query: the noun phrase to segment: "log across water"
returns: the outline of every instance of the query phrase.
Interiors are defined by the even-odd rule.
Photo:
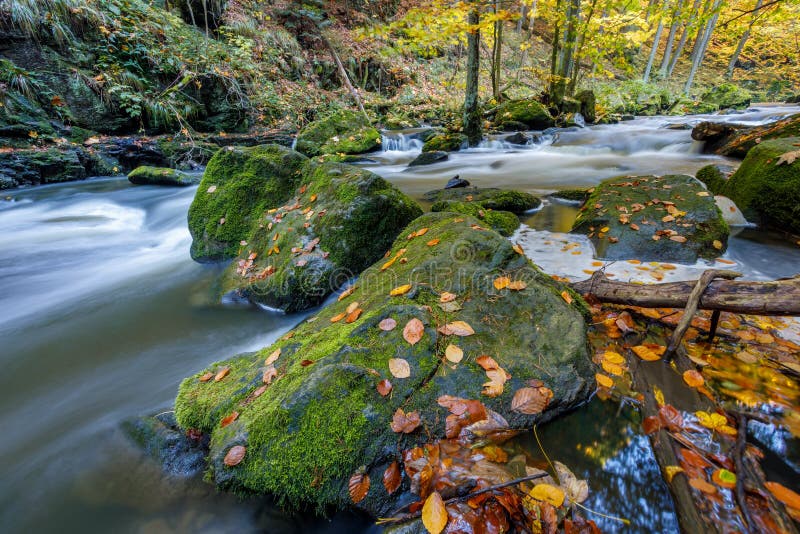
[[[764,282],[752,281],[716,280],[710,283],[700,299],[699,309],[724,311],[758,315],[783,316],[800,316],[800,274],[795,277]],[[644,284],[620,282],[607,279],[601,271],[597,271],[591,278],[571,284],[572,288],[580,294],[590,293],[603,302],[653,308],[684,308],[697,281],[687,281],[656,284]]]

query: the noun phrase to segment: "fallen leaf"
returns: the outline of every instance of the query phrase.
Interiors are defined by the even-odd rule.
[[[556,461],[554,467],[558,477],[560,487],[564,492],[567,498],[570,502],[580,504],[588,498],[589,489],[587,480],[579,480],[575,474],[566,466],[560,462]]]
[[[392,358],[388,360],[388,366],[391,374],[396,378],[406,378],[410,377],[411,371],[409,363],[405,359],[397,358]]]
[[[798,157],[800,157],[800,150],[792,151],[782,154],[776,163],[776,166],[779,166],[785,163],[789,165],[793,164]]]
[[[726,469],[722,468],[714,471],[712,475],[712,481],[718,485],[724,488],[729,489],[734,489],[736,486],[736,475],[732,472]]]
[[[669,237],[669,239],[675,242],[681,243],[685,243],[687,240],[687,238],[683,236],[677,235],[673,235]]]
[[[390,296],[400,296],[406,294],[412,288],[412,284],[404,284],[406,285],[402,285],[395,288],[390,291]]]
[[[688,370],[683,373],[683,378],[686,384],[693,388],[701,387],[705,382],[702,374],[695,370]]]
[[[405,325],[403,332],[403,337],[409,344],[414,345],[421,340],[424,333],[424,324],[417,318],[413,318]]]
[[[220,424],[220,428],[224,428],[229,425],[236,420],[239,416],[239,412],[235,411],[233,411],[233,412],[221,420]]]
[[[224,465],[231,467],[235,466],[241,463],[245,457],[246,451],[246,447],[238,445],[231,448],[226,454],[223,460]]]
[[[722,242],[718,240],[714,240],[712,244],[714,248],[718,250],[722,250],[723,246]]]
[[[269,385],[277,376],[277,370],[274,365],[270,365],[263,373],[262,378],[262,383]]]
[[[216,374],[214,378],[214,382],[219,382],[229,375],[230,371],[230,367],[225,367]]]
[[[207,193],[213,193],[217,190],[217,186],[216,185],[212,185],[207,188]]]
[[[519,291],[523,290],[527,288],[527,283],[521,280],[515,280],[517,281],[513,281],[507,286],[509,290]]]
[[[382,478],[384,487],[389,495],[393,494],[400,486],[402,475],[397,461],[393,461],[385,470]]]
[[[616,352],[612,351],[605,351],[602,356],[603,359],[608,362],[613,364],[620,365],[624,363],[625,361],[624,357],[620,354]]]
[[[512,249],[516,252],[521,255],[524,255],[524,251],[523,250],[519,244],[514,244],[512,247]]]
[[[463,358],[463,350],[453,344],[449,344],[445,350],[445,358],[449,361],[453,363],[459,363]]]
[[[395,263],[399,256],[395,256],[390,260],[383,264],[380,271],[384,271],[390,267]]]
[[[426,500],[422,509],[422,523],[430,534],[440,534],[444,529],[447,524],[449,516],[443,500],[441,496],[438,492],[434,491]]]
[[[491,398],[495,398],[503,394],[504,388],[504,383],[491,380],[483,384],[482,394]]]
[[[380,395],[384,397],[388,395],[392,391],[393,387],[391,383],[388,379],[384,379],[379,381],[376,387],[376,389]]]
[[[799,494],[777,482],[765,482],[764,485],[773,495],[776,499],[791,508],[800,510],[800,494]]]
[[[207,382],[209,381],[215,376],[214,373],[208,372],[204,374],[199,378],[200,383],[201,382]]]
[[[340,301],[351,295],[354,291],[356,287],[357,286],[351,286],[345,290],[338,296],[337,301]]]
[[[631,348],[632,351],[641,359],[645,361],[656,361],[661,359],[661,357],[648,347],[643,345],[639,345]]]
[[[704,493],[711,495],[717,493],[717,488],[706,481],[698,477],[694,477],[689,479],[689,485],[698,490]]]
[[[595,376],[598,384],[603,387],[607,388],[611,388],[614,384],[611,378],[598,372]]]
[[[407,413],[402,410],[402,408],[397,408],[390,425],[391,429],[395,432],[409,434],[418,428],[421,423],[419,412],[414,411]]]
[[[392,318],[384,318],[377,326],[383,331],[392,331],[397,325],[397,321]]]
[[[359,308],[357,308],[348,314],[345,320],[346,323],[352,323],[357,320],[359,316],[363,313],[363,309]]]
[[[565,497],[564,491],[559,487],[549,484],[537,484],[528,494],[528,496],[536,500],[545,502],[557,508],[561,506],[564,503]]]
[[[440,240],[441,239],[436,238],[427,242],[426,245],[430,247],[439,244]]]
[[[532,387],[525,387],[517,390],[515,393],[511,403],[511,409],[520,413],[528,415],[533,415],[541,413],[547,406],[550,400],[553,396],[553,392],[549,388],[543,387],[534,388]]]
[[[685,472],[683,468],[679,466],[675,465],[669,465],[664,468],[665,470],[667,482],[671,483],[675,475],[682,472]]]
[[[346,309],[346,313],[349,314],[356,310],[359,306],[359,302],[356,301],[349,304]]]
[[[499,364],[491,357],[487,355],[481,355],[476,359],[476,363],[486,371],[496,370],[500,368]]]
[[[505,276],[501,276],[503,277],[499,277],[494,280],[493,284],[496,290],[501,290],[507,287],[510,283],[510,279]]]
[[[348,484],[349,494],[353,503],[358,503],[366,497],[370,487],[370,480],[367,474],[360,473],[356,473],[351,476]]]
[[[439,328],[439,332],[445,335],[453,335],[461,337],[464,337],[472,335],[475,333],[470,325],[463,321],[454,321],[443,326]]]
[[[737,433],[736,429],[727,424],[727,418],[721,414],[715,413],[710,413],[702,411],[697,411],[695,414],[700,424],[705,427],[713,431],[717,431],[724,434],[731,435],[736,435]]]
[[[338,322],[347,316],[347,312],[345,311],[330,318],[330,322],[334,323]]]
[[[308,359],[304,359],[302,360],[301,360],[300,364],[302,367],[306,367],[311,365],[315,363],[313,360]]]
[[[274,351],[266,358],[265,363],[264,365],[267,366],[271,365],[280,357],[281,353],[281,348],[279,348]]]
[[[561,296],[564,301],[568,304],[570,304],[573,302],[573,298],[567,290],[565,290],[561,292]]]

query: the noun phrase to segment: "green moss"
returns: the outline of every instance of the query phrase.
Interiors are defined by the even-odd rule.
[[[715,194],[722,194],[727,179],[720,170],[717,165],[708,165],[697,171],[696,178],[705,184],[710,191]]]
[[[465,135],[458,133],[445,133],[429,137],[424,143],[422,150],[422,152],[444,152],[457,151],[466,146],[467,142],[467,138]]]
[[[545,106],[539,102],[531,99],[526,100],[514,100],[505,102],[499,105],[496,110],[495,119],[495,124],[500,125],[509,122],[515,122],[522,123],[532,129],[541,130],[551,127],[555,125],[555,121]]]
[[[128,173],[128,179],[131,183],[139,185],[155,185],[178,186],[189,186],[195,184],[198,180],[191,176],[181,171],[169,168],[162,168],[146,166],[141,166]]]
[[[743,109],[748,107],[752,101],[752,96],[750,92],[733,84],[728,83],[724,83],[714,87],[702,95],[701,99],[703,104],[711,106],[716,110],[733,109]]]
[[[560,190],[554,193],[550,196],[560,199],[571,201],[585,202],[589,197],[591,193],[589,189],[568,189],[564,190]]]
[[[498,211],[487,208],[478,203],[451,201],[439,201],[432,205],[431,211],[436,212],[451,212],[464,214],[473,216],[482,221],[492,229],[505,236],[510,236],[520,225],[520,220],[515,214],[507,211]]]
[[[777,165],[779,158],[785,153],[797,151],[800,137],[763,141],[750,150],[739,168],[725,184],[722,193],[732,199],[748,219],[759,221],[764,224],[783,230],[800,233],[800,160],[790,164]]]
[[[247,238],[253,225],[268,209],[276,207],[288,199],[299,184],[301,177],[301,169],[306,160],[304,156],[284,147],[276,145],[264,145],[255,147],[237,148],[230,147],[222,149],[209,162],[188,215],[189,228],[193,238],[191,252],[193,259],[201,261],[217,261],[235,256],[239,253],[240,241]]]
[[[528,193],[514,190],[503,190],[495,188],[464,187],[459,188],[436,190],[425,193],[424,199],[431,202],[449,201],[466,202],[474,202],[484,208],[496,210],[508,211],[517,214],[522,214],[530,210],[537,208],[541,205],[541,200],[537,197]]]
[[[310,157],[326,154],[362,154],[376,149],[380,144],[381,136],[379,131],[373,127],[364,115],[356,112],[344,110],[333,113],[324,118],[311,123],[301,130],[297,137],[296,150]]]

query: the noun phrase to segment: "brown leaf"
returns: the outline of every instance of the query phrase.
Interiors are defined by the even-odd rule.
[[[367,474],[360,473],[356,473],[351,476],[348,484],[349,494],[353,503],[357,503],[363,500],[366,496],[370,487],[370,480]]]
[[[800,510],[800,494],[797,493],[777,482],[765,482],[764,485],[773,495],[776,499],[791,508]]]
[[[231,467],[235,466],[241,463],[245,457],[246,451],[246,447],[239,445],[233,447],[228,451],[223,460],[224,465]]]
[[[464,337],[472,335],[475,333],[470,325],[463,321],[455,321],[440,327],[438,331],[444,335],[453,335],[461,337]]]
[[[392,318],[384,318],[377,326],[383,331],[392,331],[397,325],[397,321]]]
[[[547,406],[550,400],[553,396],[553,392],[549,388],[543,387],[534,388],[532,387],[525,387],[517,390],[515,393],[511,403],[511,409],[520,413],[528,415],[534,415],[542,412]]]
[[[300,364],[302,367],[306,367],[311,365],[315,363],[313,360],[307,359],[303,359],[300,363]]]
[[[214,378],[214,382],[219,382],[229,375],[230,371],[230,367],[225,367],[216,374]]]
[[[383,379],[377,384],[376,388],[379,394],[384,397],[388,395],[392,391],[393,387],[391,383],[388,379]]]
[[[430,534],[440,534],[444,529],[448,521],[448,513],[441,495],[437,492],[433,492],[426,500],[422,510],[422,520],[425,527]]]
[[[516,291],[520,291],[526,289],[527,285],[525,281],[519,280],[509,282],[508,289]]]
[[[347,316],[347,312],[343,312],[341,313],[336,315],[330,318],[330,322],[334,323],[338,322]]]
[[[456,299],[457,295],[445,291],[445,292],[441,293],[439,301],[442,303],[445,303],[450,302]]]
[[[402,475],[397,461],[393,461],[385,470],[383,476],[383,485],[389,495],[393,494],[400,486]]]
[[[440,239],[436,238],[431,240],[426,243],[429,247],[437,245],[440,241]]]
[[[689,485],[698,490],[704,493],[709,494],[715,494],[717,491],[716,487],[704,480],[698,477],[694,477],[689,479]]]
[[[688,370],[683,373],[683,378],[686,384],[693,388],[701,387],[705,382],[702,374],[695,370]]]
[[[271,365],[280,357],[281,353],[281,348],[278,348],[269,355],[265,361],[265,365],[267,366]]]
[[[340,301],[346,298],[352,294],[356,288],[356,286],[351,286],[345,290],[341,293],[337,299],[337,301]]]
[[[661,357],[656,353],[648,347],[643,345],[639,345],[631,348],[632,351],[640,358],[645,361],[658,361]]]
[[[277,370],[274,365],[270,365],[263,373],[262,378],[262,383],[269,385],[277,376]]]
[[[239,416],[239,412],[235,411],[233,411],[233,412],[221,420],[220,424],[220,428],[224,428],[229,425],[236,420]]]
[[[500,368],[499,364],[491,357],[487,355],[481,355],[474,361],[486,371],[496,370]]]
[[[421,422],[419,413],[415,411],[406,413],[399,407],[394,414],[390,426],[393,431],[397,433],[403,433],[407,434],[412,432],[420,426]]]
[[[207,382],[209,381],[215,376],[214,373],[208,372],[204,374],[199,378],[200,383],[201,382]]]
[[[673,235],[669,237],[669,239],[675,242],[681,243],[685,243],[687,240],[687,238],[683,236],[677,235]]]
[[[403,337],[409,344],[414,345],[421,340],[424,333],[424,325],[418,318],[410,319],[403,330]]]
[[[357,320],[362,313],[364,309],[358,308],[348,314],[345,321],[347,323],[352,323]]]
[[[399,358],[390,358],[388,362],[389,369],[392,375],[397,378],[407,378],[410,376],[411,372],[409,363],[405,359]]]

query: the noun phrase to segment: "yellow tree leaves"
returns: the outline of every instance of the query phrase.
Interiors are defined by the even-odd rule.
[[[444,529],[448,521],[448,514],[443,500],[440,494],[435,491],[429,495],[424,504],[422,510],[422,523],[430,534],[440,534]]]
[[[390,291],[390,296],[401,296],[407,293],[411,290],[412,286],[411,284],[405,284],[395,288]]]
[[[695,370],[687,370],[682,375],[685,383],[692,388],[696,388],[700,387],[704,385],[705,381],[701,373]]]
[[[529,497],[536,500],[545,502],[557,508],[563,504],[565,499],[565,493],[560,487],[543,483],[535,485],[533,489],[528,494]]]
[[[647,345],[639,345],[631,348],[632,351],[641,359],[645,361],[656,361],[661,359],[661,355],[659,353],[663,354],[666,348],[664,346],[664,351],[658,351],[652,347]]]
[[[695,414],[700,424],[710,430],[733,436],[737,435],[737,430],[729,425],[726,417],[717,413],[710,413],[703,411],[697,411]]]
[[[494,288],[499,291],[509,286],[511,281],[507,276],[503,276],[495,279],[493,283]]]

